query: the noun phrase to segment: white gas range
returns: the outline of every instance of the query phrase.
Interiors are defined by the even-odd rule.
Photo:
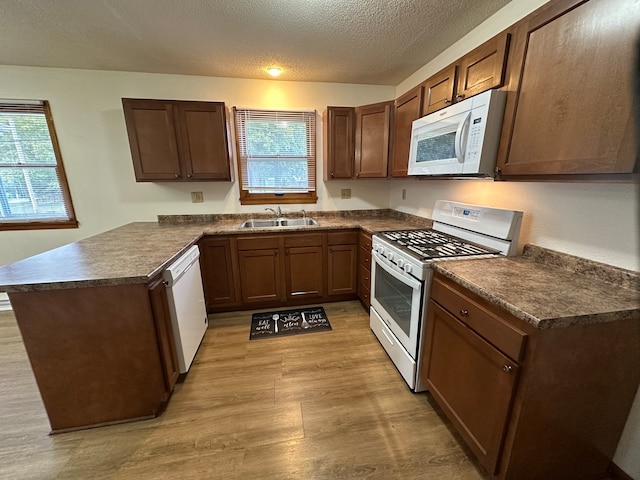
[[[433,210],[433,229],[392,231],[375,234],[372,239],[372,271],[370,327],[410,388],[417,392],[425,390],[419,379],[419,361],[422,342],[422,334],[430,292],[433,261],[472,259],[501,256],[516,255],[523,212],[491,208],[450,201],[438,200]]]

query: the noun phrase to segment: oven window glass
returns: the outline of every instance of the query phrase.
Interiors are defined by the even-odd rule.
[[[376,299],[393,319],[409,338],[410,334],[412,308],[412,301],[414,289],[401,281],[390,275],[381,267],[376,270],[376,276],[374,288],[374,294]]]

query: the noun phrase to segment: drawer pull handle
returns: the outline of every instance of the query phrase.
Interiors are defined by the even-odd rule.
[[[463,309],[460,310],[460,315],[462,316],[466,316],[468,315],[468,311]]]
[[[508,365],[504,365],[502,369],[505,373],[511,373],[513,371],[513,367],[511,365],[507,364]]]

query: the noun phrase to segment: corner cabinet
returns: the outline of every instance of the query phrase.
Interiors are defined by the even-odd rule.
[[[564,174],[574,180],[612,174],[626,174],[637,172],[638,145],[634,139],[632,100],[632,72],[638,43],[634,40],[640,30],[640,2],[627,0],[551,1],[515,25],[509,63],[508,94],[497,168],[502,178],[525,176],[532,179],[554,174],[553,180]]]
[[[390,150],[391,130],[393,115],[393,101],[356,107],[355,169],[355,178],[382,178],[387,177]]]
[[[434,275],[421,357],[421,378],[436,402],[486,470],[495,480],[515,480],[607,478],[607,469],[614,454],[640,381],[640,347],[637,340],[640,333],[640,321],[636,318],[603,323],[587,323],[547,329],[535,328],[437,272]]]
[[[343,107],[329,106],[323,113],[323,130],[324,180],[341,179],[350,179],[354,177],[356,115],[354,107]]]
[[[136,180],[140,182],[145,181],[232,181],[230,145],[228,139],[227,111],[223,102],[198,102],[123,98],[122,102]]]

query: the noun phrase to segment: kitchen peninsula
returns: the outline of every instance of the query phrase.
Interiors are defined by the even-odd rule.
[[[159,222],[132,223],[43,253],[0,268],[0,291],[8,292],[46,410],[54,433],[156,416],[167,402],[178,376],[173,338],[164,283],[161,277],[163,270],[203,236],[263,233],[274,230],[239,228],[244,216],[161,217]],[[369,232],[385,229],[431,226],[430,220],[382,210],[334,213],[318,212],[319,226],[279,227],[278,232],[325,232],[363,229]]]

